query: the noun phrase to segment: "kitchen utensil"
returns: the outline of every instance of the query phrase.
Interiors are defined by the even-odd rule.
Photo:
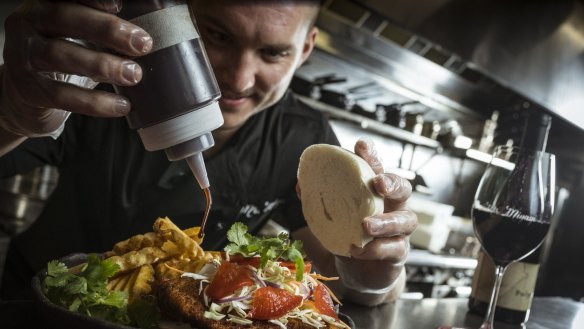
[[[420,101],[407,101],[407,102],[387,104],[376,104],[376,111],[385,111],[386,121],[384,122],[393,126],[401,128],[405,128],[406,123],[405,122],[405,113],[402,111],[403,107],[411,105],[418,104]]]
[[[291,82],[290,86],[292,90],[298,94],[302,95],[307,96],[314,99],[321,99],[321,88],[326,85],[345,82],[347,79],[344,77],[339,77],[334,74],[329,74],[325,75],[319,76],[311,80],[298,76],[294,76]]]
[[[404,116],[404,125],[403,129],[404,129],[413,133],[417,135],[421,135],[424,123],[423,116],[421,113],[413,113],[409,112],[411,113],[406,113]]]
[[[441,129],[441,125],[439,121],[435,120],[431,121],[427,121],[423,123],[422,131],[421,135],[428,138],[435,140],[437,139],[439,134],[440,134]]]
[[[376,83],[372,82],[369,82],[348,88],[345,92],[326,89],[321,89],[320,101],[339,108],[347,110],[351,110],[358,101],[375,97],[380,95],[381,91]]]

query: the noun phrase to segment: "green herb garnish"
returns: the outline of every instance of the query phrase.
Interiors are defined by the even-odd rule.
[[[58,305],[66,308],[71,311],[85,314],[92,317],[98,318],[125,325],[138,326],[142,328],[152,328],[158,320],[159,314],[156,304],[146,301],[142,301],[128,305],[128,293],[119,291],[108,291],[107,286],[107,280],[120,270],[120,266],[108,260],[101,260],[97,255],[89,254],[87,263],[79,274],[70,273],[68,268],[64,263],[54,260],[49,262],[47,266],[47,275],[43,281],[43,291],[49,300]],[[147,318],[142,317],[143,314],[150,314]]]
[[[295,263],[296,273],[296,280],[301,281],[303,277],[304,269],[304,258],[305,254],[302,249],[302,241],[291,241],[288,234],[284,232],[275,237],[255,237],[248,233],[248,227],[244,224],[240,222],[235,222],[228,231],[227,237],[230,242],[224,249],[229,255],[240,254],[246,257],[260,257],[260,269],[264,267],[269,259],[275,261],[280,260],[291,261]]]

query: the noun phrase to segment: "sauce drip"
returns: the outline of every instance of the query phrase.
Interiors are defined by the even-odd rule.
[[[204,231],[205,227],[211,207],[212,201],[211,195],[209,187],[203,189],[205,196],[206,202],[206,206],[200,230],[198,234],[198,237],[202,240],[204,237]]]

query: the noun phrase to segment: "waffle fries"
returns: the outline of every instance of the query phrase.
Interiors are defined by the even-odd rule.
[[[180,275],[176,270],[192,271],[198,269],[213,258],[218,259],[221,255],[217,252],[206,252],[200,247],[201,239],[197,237],[201,228],[197,227],[190,228],[183,231],[174,224],[168,217],[156,219],[152,232],[136,235],[115,244],[111,251],[105,253],[105,257],[120,266],[120,270],[108,283],[107,287],[111,290],[127,292],[131,302],[151,293],[156,281]]]

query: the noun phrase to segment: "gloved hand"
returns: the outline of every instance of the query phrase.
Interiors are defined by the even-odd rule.
[[[113,14],[119,11],[119,0],[80,0],[76,2],[25,1],[25,2],[5,20],[6,38],[4,49],[4,66],[0,68],[1,81],[0,128],[17,136],[31,137],[53,135],[61,128],[68,115],[67,111],[100,117],[117,117],[126,115],[130,109],[130,103],[126,98],[110,93],[91,89],[92,84],[80,82],[84,87],[54,80],[59,75],[64,81],[71,74],[89,78],[94,81],[126,86],[136,85],[142,77],[141,68],[133,61],[121,56],[139,56],[148,53],[152,46],[152,39],[144,30],[126,21],[120,19]],[[85,40],[98,48],[91,49],[65,39]],[[95,49],[110,49],[112,53]]]
[[[385,173],[381,159],[370,140],[359,140],[355,146],[355,153],[367,161],[377,175],[373,180],[375,191],[384,198],[384,213],[363,219],[363,230],[375,238],[362,248],[352,246],[351,257],[345,257],[335,256],[335,263],[337,271],[342,280],[344,286],[356,292],[379,296],[378,300],[369,298],[365,303],[376,304],[385,300],[397,298],[405,283],[405,273],[404,266],[409,250],[409,237],[417,226],[417,215],[406,208],[406,203],[411,194],[412,189],[409,181],[395,174]]]

